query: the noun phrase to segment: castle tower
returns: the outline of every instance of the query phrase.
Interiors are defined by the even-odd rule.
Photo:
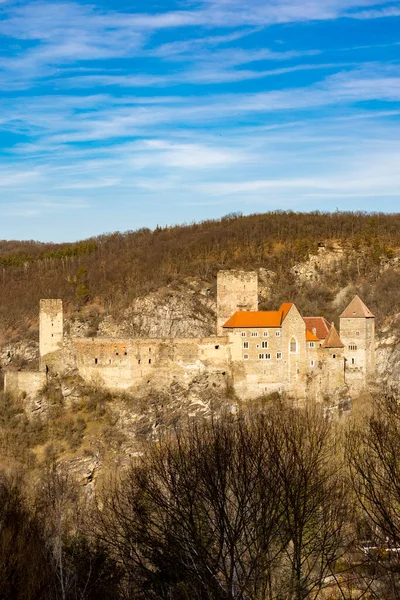
[[[319,350],[319,354],[321,359],[322,372],[321,383],[321,391],[324,393],[331,393],[344,386],[345,382],[344,371],[344,366],[345,362],[344,355],[344,351],[345,345],[339,335],[335,328],[334,323],[332,323],[327,337]]]
[[[39,343],[40,365],[40,370],[46,370],[46,365],[45,356],[62,349],[63,335],[63,311],[62,300],[58,299],[42,299],[40,302],[39,329]]]
[[[375,319],[373,314],[362,301],[359,296],[355,296],[348,306],[340,316],[340,336],[345,346],[345,373],[346,383],[351,386],[358,388],[364,387],[368,379],[374,374],[375,368]]]
[[[258,276],[257,272],[250,272],[230,270],[228,271],[219,271],[217,275],[217,336],[224,335],[223,326],[226,321],[237,311],[258,311]]]

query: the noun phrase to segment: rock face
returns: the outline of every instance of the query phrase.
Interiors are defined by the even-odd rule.
[[[215,334],[216,305],[208,288],[202,288],[195,281],[184,289],[176,290],[165,288],[141,298],[137,298],[133,303],[130,308],[126,310],[118,321],[114,317],[108,316],[100,324],[98,330],[98,337],[127,337],[131,338],[140,337],[154,338],[177,337],[205,337]]]
[[[344,251],[340,247],[329,250],[324,247],[320,247],[317,255],[310,255],[307,261],[294,265],[291,270],[293,274],[300,283],[313,282],[318,282],[326,276],[331,271],[336,269],[338,265],[344,258]]]
[[[400,392],[400,312],[393,317],[387,320],[382,328],[380,336],[377,343],[376,352],[376,362],[377,382],[388,386],[396,392]]]

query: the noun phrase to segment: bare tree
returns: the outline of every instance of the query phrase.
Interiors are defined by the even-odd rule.
[[[135,598],[206,598],[234,600],[299,599],[316,597],[332,564],[343,549],[346,486],[341,478],[340,463],[334,455],[334,438],[330,424],[319,414],[281,408],[264,413],[244,413],[238,418],[225,417],[208,423],[197,423],[148,449],[139,465],[133,465],[124,479],[114,486],[114,492],[103,497],[99,520],[99,535],[112,549],[130,575],[130,595],[135,588]]]
[[[350,467],[352,484],[361,509],[359,517],[360,550],[368,563],[369,572],[373,573],[375,581],[373,589],[379,598],[395,599],[400,597],[400,407],[397,397],[390,392],[386,392],[379,398],[375,400],[373,414],[360,425],[353,426],[347,436],[347,451]]]

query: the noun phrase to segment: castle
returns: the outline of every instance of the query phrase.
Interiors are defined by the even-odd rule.
[[[258,276],[256,272],[232,271],[220,271],[217,276],[217,312],[216,335],[208,338],[137,338],[133,339],[81,338],[71,339],[64,335],[62,300],[40,300],[39,344],[40,362],[39,372],[11,371],[6,374],[5,390],[36,394],[45,383],[49,374],[76,371],[86,381],[113,390],[130,390],[147,384],[156,389],[163,389],[175,382],[186,384],[202,373],[214,373],[226,377],[240,398],[245,399],[275,392],[285,392],[297,398],[317,398],[348,387],[350,393],[360,391],[375,372],[375,335],[374,316],[357,295],[340,316],[340,332],[323,317],[302,317],[294,304],[289,302],[274,311],[258,311]]]

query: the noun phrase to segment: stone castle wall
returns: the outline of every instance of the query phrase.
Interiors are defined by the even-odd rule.
[[[46,370],[45,362],[42,359],[46,355],[55,352],[61,349],[63,344],[63,313],[62,300],[56,299],[42,299],[40,302],[39,329],[39,351],[41,359],[40,364],[40,370]]]
[[[42,372],[20,371],[8,371],[5,373],[4,388],[7,392],[17,394],[22,392],[29,396],[33,397],[37,395],[42,388],[46,385],[47,379],[46,373]]]
[[[255,272],[235,271],[231,271],[219,271],[217,275],[217,335],[224,335],[223,325],[236,311],[258,311],[258,274]]]
[[[345,347],[344,353],[345,363],[345,372],[346,382],[356,388],[361,389],[366,385],[368,378],[372,376],[375,371],[375,324],[373,318],[340,318],[340,335]]]
[[[102,384],[111,389],[118,390],[124,390],[148,383],[157,388],[166,386],[175,381],[186,382],[195,376],[204,372],[225,372],[230,369],[230,355],[227,337],[176,339],[171,338],[159,339],[138,339],[132,340],[110,339],[76,339],[72,341],[76,357],[76,366],[83,379],[98,384]]]
[[[340,331],[345,349],[322,348],[320,342],[307,342],[305,322],[295,306],[291,306],[280,327],[264,328],[225,329],[221,326],[237,311],[258,310],[258,281],[256,272],[223,271],[218,274],[218,302],[217,335],[205,338],[148,338],[126,339],[102,338],[63,338],[63,316],[61,300],[42,300],[40,306],[40,373],[35,374],[24,372],[7,374],[6,389],[34,394],[44,385],[47,370],[59,374],[77,371],[85,381],[114,390],[127,390],[150,384],[153,389],[165,389],[175,381],[186,385],[195,377],[204,373],[222,373],[230,378],[238,396],[245,399],[277,391],[286,392],[297,398],[316,398],[342,388],[346,383],[358,390],[365,385],[367,376],[374,371],[374,319],[341,319]]]

